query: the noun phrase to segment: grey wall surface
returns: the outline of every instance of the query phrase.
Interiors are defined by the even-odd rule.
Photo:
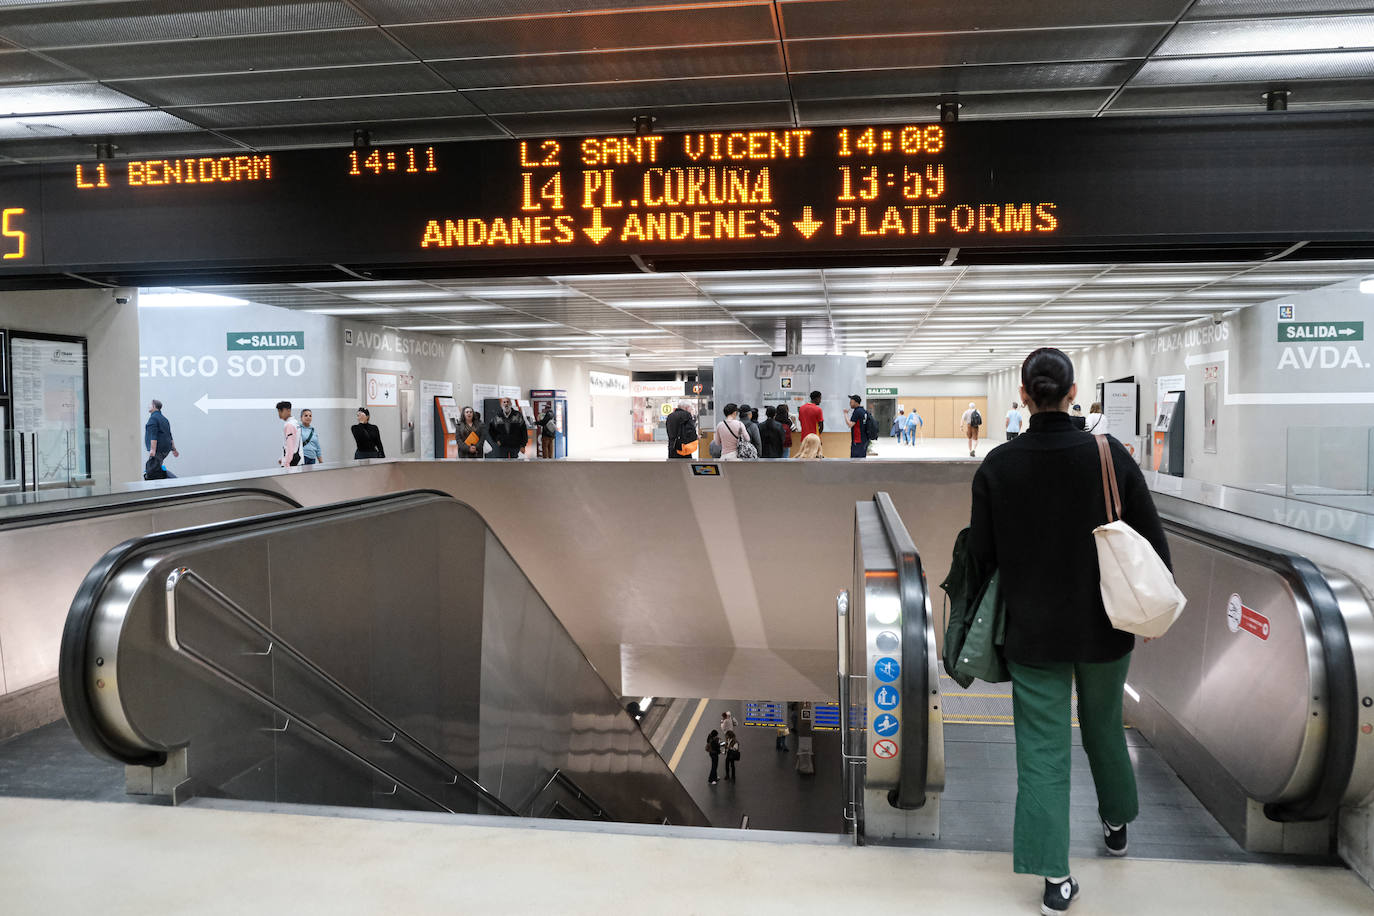
[[[1247,486],[1284,487],[1288,475],[1287,442],[1291,428],[1297,443],[1312,435],[1305,428],[1374,427],[1374,296],[1359,293],[1356,280],[1251,306],[1216,323],[1206,319],[1112,345],[1072,353],[1080,389],[1078,400],[1086,408],[1094,399],[1094,383],[1133,375],[1141,385],[1141,427],[1137,432],[1143,436],[1155,402],[1155,379],[1167,375],[1185,375],[1186,405],[1185,476],[1219,483]],[[1292,306],[1293,322],[1363,322],[1363,339],[1280,342],[1280,306]],[[1214,367],[1219,389],[1216,454],[1204,453],[1203,381]],[[1008,371],[989,376],[989,390],[995,402],[1016,400],[1019,371]],[[1330,465],[1335,458],[1358,463],[1367,459],[1353,450],[1326,449],[1324,475],[1339,478],[1351,469]]]
[[[142,423],[137,406],[140,397],[136,362],[139,345],[139,315],[134,290],[75,290],[0,292],[0,329],[87,337],[90,424],[93,429],[109,429],[111,476],[116,483],[138,478],[141,474]],[[117,302],[116,297],[128,299],[124,305]]]
[[[142,310],[138,367],[144,404],[153,397],[162,401],[182,457],[168,461],[168,468],[180,476],[236,472],[275,467],[282,448],[281,424],[272,405],[279,400],[290,400],[297,418],[303,408],[310,408],[323,445],[325,463],[351,462],[355,447],[350,431],[357,407],[363,404],[366,371],[412,377],[417,392],[421,380],[452,381],[458,405],[471,404],[473,383],[520,387],[523,404],[530,388],[561,388],[570,391],[569,436],[571,454],[632,441],[627,399],[622,410],[598,410],[594,416],[588,392],[588,364],[486,345],[480,346],[430,334],[409,332],[302,311],[252,305]],[[380,428],[387,457],[420,458],[418,451],[401,452],[400,405],[370,407],[372,422]],[[249,340],[253,334],[296,334],[301,348],[257,351],[230,350],[230,338]],[[417,402],[415,422],[433,406]]]
[[[987,376],[891,376],[879,372],[870,374],[866,384],[872,387],[897,387],[899,397],[985,397],[988,393],[989,380]]]

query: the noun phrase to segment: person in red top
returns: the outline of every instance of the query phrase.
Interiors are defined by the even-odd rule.
[[[798,418],[800,425],[800,431],[802,439],[811,434],[819,434],[823,429],[823,411],[820,405],[822,395],[820,391],[811,391],[810,396],[810,403],[804,404],[798,409]]]

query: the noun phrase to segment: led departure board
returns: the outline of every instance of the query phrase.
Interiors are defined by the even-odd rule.
[[[1373,241],[1374,118],[1366,114],[1308,115],[1285,113],[1242,117],[896,124],[716,130],[629,136],[558,137],[199,156],[114,159],[68,164],[0,168],[0,274],[125,276],[162,269],[268,269],[315,265],[455,267],[515,261],[576,270],[579,263],[620,258],[745,260],[762,257],[834,263],[836,258],[924,251],[1153,246],[1158,248],[1324,240],[1363,244]]]

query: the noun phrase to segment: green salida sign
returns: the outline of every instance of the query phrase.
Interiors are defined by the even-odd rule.
[[[1278,342],[1287,343],[1321,341],[1330,342],[1363,341],[1363,321],[1330,321],[1328,322],[1282,322],[1278,324],[1277,336]]]
[[[232,351],[304,350],[304,331],[280,332],[260,332],[227,332],[227,350]]]
[[[896,397],[898,393],[897,387],[866,387],[866,397]]]

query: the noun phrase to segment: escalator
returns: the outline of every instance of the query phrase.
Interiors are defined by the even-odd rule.
[[[1178,582],[1190,602],[1166,637],[1136,647],[1123,706],[1136,756],[1157,753],[1245,853],[1294,853],[1321,857],[1335,853],[1342,811],[1374,804],[1374,603],[1357,579],[1325,561],[1336,559],[1355,566],[1369,549],[1268,529],[1262,520],[1220,518],[1225,509],[1160,499]],[[960,779],[964,790],[944,808],[947,820],[978,804],[985,818],[992,798],[1007,791],[1010,731],[1011,709],[1009,685],[974,684],[970,691],[987,709],[983,726],[944,725],[944,718],[962,699],[963,692],[937,672],[934,629],[925,579],[906,530],[884,493],[855,507],[855,585],[839,598],[839,676],[845,723],[846,812],[857,842],[911,841],[960,846],[959,839],[940,841],[942,789]],[[994,771],[945,773],[946,742],[956,730],[973,728],[985,745],[966,755]],[[1284,547],[1266,546],[1259,538],[1288,539]],[[1010,836],[1009,806],[1005,806],[1005,831]]]
[[[113,548],[90,570],[72,603],[62,641],[59,683],[68,720],[85,748],[126,765],[129,791],[178,801],[200,798],[703,826],[707,820],[478,513],[438,490],[408,492],[140,537]]]
[[[64,621],[74,593],[89,568],[112,544],[149,533],[277,512],[300,507],[293,498],[258,487],[235,486],[165,492],[142,492],[87,499],[14,504],[0,507],[0,578],[7,601],[0,616],[0,683],[5,697],[26,690],[38,691],[44,715],[27,722],[29,728],[57,716],[56,662]],[[10,733],[3,727],[9,717],[0,711],[0,738]]]

